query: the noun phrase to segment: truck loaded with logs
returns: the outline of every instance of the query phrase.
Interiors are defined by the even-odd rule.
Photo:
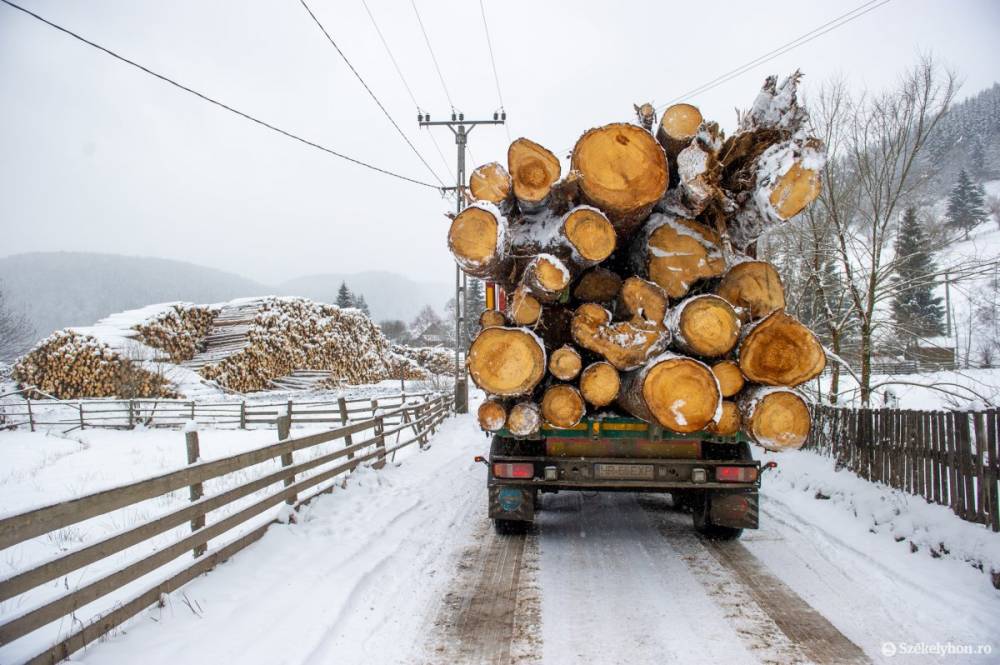
[[[499,532],[517,531],[531,522],[541,493],[565,490],[667,492],[693,512],[695,528],[714,538],[735,538],[746,528],[757,528],[760,463],[753,458],[750,443],[774,451],[801,447],[810,431],[810,412],[806,398],[796,388],[824,370],[825,351],[814,333],[786,312],[782,278],[771,264],[756,258],[756,240],[767,230],[796,216],[819,195],[824,145],[806,132],[807,116],[796,95],[799,72],[781,82],[769,77],[750,109],[740,114],[737,131],[727,137],[691,104],[670,105],[656,124],[651,106],[637,107],[638,123],[614,123],[584,132],[571,152],[569,172],[562,178],[560,159],[539,144],[520,137],[509,146],[506,166],[493,162],[476,168],[469,181],[473,202],[451,220],[447,245],[466,274],[490,282],[499,306],[481,313],[481,330],[468,349],[467,368],[472,381],[488,395],[477,411],[480,426],[494,437],[487,462],[489,514]]]

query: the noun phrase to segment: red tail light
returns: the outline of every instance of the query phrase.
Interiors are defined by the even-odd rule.
[[[746,483],[755,482],[757,478],[758,472],[755,467],[745,466],[718,466],[715,471],[716,482],[735,482]]]
[[[493,463],[493,470],[494,476],[500,478],[512,478],[523,479],[532,478],[534,474],[534,465],[531,463]]]

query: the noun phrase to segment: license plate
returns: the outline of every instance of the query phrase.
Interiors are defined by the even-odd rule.
[[[634,480],[654,480],[654,465],[632,464],[595,464],[595,477],[601,479]]]

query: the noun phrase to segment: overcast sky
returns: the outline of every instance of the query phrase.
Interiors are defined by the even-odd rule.
[[[96,251],[182,259],[273,282],[309,273],[387,269],[428,281],[448,281],[454,270],[444,240],[450,203],[434,191],[380,175],[281,137],[153,79],[6,6],[0,7],[0,255],[49,250]],[[601,1],[484,0],[511,137],[527,136],[554,150],[569,149],[583,129],[630,117],[633,101],[663,103],[838,16],[862,2],[796,1],[694,3]],[[82,2],[21,0],[35,12],[230,105],[344,153],[421,180],[435,181],[370,99],[297,1],[109,0]],[[766,73],[804,70],[806,90],[839,73],[857,87],[886,87],[925,50],[959,72],[964,82],[960,99],[1000,80],[1000,3],[995,0],[893,0],[858,19],[689,101],[730,129],[735,107],[749,105]],[[377,35],[361,0],[307,0],[338,44],[441,178],[453,179],[455,141],[444,127],[434,130],[445,164],[425,131],[416,128],[416,112]],[[453,103],[469,117],[489,116],[499,106],[478,1],[416,0]],[[420,105],[440,119],[450,110],[409,0],[366,0]],[[505,158],[508,137],[503,128],[479,127],[471,136],[471,165]]]

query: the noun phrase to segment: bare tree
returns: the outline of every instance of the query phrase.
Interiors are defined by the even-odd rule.
[[[15,311],[9,302],[2,284],[0,282],[0,361],[12,361],[27,351],[35,339],[35,329],[23,311]]]

